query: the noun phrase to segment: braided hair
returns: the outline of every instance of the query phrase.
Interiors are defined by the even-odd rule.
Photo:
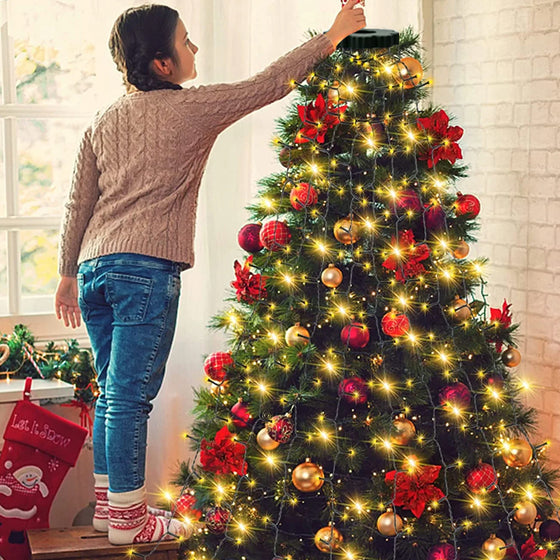
[[[163,80],[152,70],[152,63],[154,59],[170,58],[177,65],[177,57],[174,45],[174,37],[179,15],[177,11],[167,6],[154,4],[150,4],[128,9],[117,18],[110,33],[109,48],[117,68],[123,75],[123,82],[129,92],[133,86],[142,91],[148,91],[158,89],[182,89],[180,85]]]

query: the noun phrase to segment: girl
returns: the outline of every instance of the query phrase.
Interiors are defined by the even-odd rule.
[[[162,382],[176,324],[181,272],[194,264],[193,244],[198,191],[208,155],[218,134],[240,118],[290,93],[290,80],[301,81],[318,61],[332,52],[342,39],[365,26],[364,10],[354,7],[360,0],[349,0],[337,15],[329,31],[310,40],[270,65],[266,70],[246,81],[183,89],[180,84],[196,76],[195,56],[198,51],[176,11],[164,5],[147,5],[127,10],[115,21],[108,44],[118,69],[122,72],[127,93],[94,118],[81,139],[62,229],[59,258],[60,279],[55,298],[56,315],[67,326],[78,327],[83,316],[94,354],[100,392],[96,407],[93,434],[95,492],[97,501],[93,523],[96,530],[107,531],[111,544],[150,542],[179,535],[188,538],[191,530],[182,522],[160,516],[147,507],[144,480],[148,415]]]

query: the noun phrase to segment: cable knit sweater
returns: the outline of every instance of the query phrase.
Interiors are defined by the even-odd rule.
[[[184,270],[194,265],[194,237],[198,192],[209,154],[218,134],[240,118],[288,94],[292,90],[291,80],[301,81],[318,61],[334,51],[334,47],[326,35],[318,35],[274,62],[264,71],[245,81],[173,90],[169,89],[140,92],[124,95],[97,116],[84,132],[75,162],[71,188],[63,222],[59,255],[59,273],[64,276],[75,276],[80,262],[103,255],[124,252],[153,256],[179,262]]]

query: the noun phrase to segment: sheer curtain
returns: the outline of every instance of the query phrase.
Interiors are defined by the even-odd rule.
[[[177,332],[162,391],[156,400],[149,427],[147,482],[149,491],[156,493],[165,488],[179,461],[189,458],[189,446],[185,436],[191,422],[193,389],[204,383],[203,360],[207,353],[227,349],[223,333],[213,333],[205,327],[212,315],[225,308],[224,298],[233,276],[233,261],[244,257],[237,243],[237,232],[249,220],[245,208],[257,192],[257,180],[281,168],[269,144],[275,129],[274,119],[284,114],[289,101],[282,100],[238,122],[220,136],[210,157],[200,194],[196,240],[196,266],[182,275],[182,296]],[[245,0],[178,0],[168,3],[178,9],[192,39],[200,49],[197,55],[198,78],[193,84],[237,81],[248,77],[264,68],[275,59],[303,42],[308,29],[328,30],[340,6],[340,0],[285,0],[281,1]],[[421,30],[422,13],[420,0],[380,1],[367,0],[366,11],[369,27],[384,27],[400,30],[409,25]]]

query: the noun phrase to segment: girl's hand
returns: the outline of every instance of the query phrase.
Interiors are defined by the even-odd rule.
[[[336,17],[331,27],[326,33],[333,44],[336,47],[340,41],[349,35],[365,27],[366,21],[363,8],[354,8],[361,0],[349,0],[340,11]]]
[[[70,325],[74,328],[79,327],[81,323],[81,315],[78,303],[78,297],[77,278],[64,276],[60,278],[55,297],[55,308],[57,318],[63,320],[66,327]]]

